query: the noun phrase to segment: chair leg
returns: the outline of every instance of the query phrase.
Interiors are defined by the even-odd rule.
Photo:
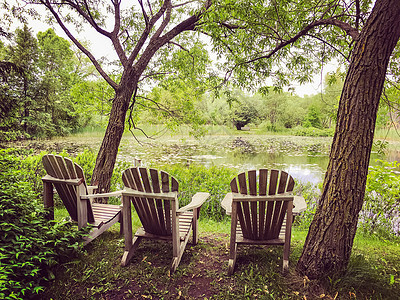
[[[238,203],[234,202],[232,203],[231,224],[230,247],[230,252],[228,266],[228,275],[232,275],[233,274],[236,262],[237,250],[236,235],[238,218],[237,220],[237,204]]]
[[[285,243],[283,247],[283,272],[287,271],[289,267],[289,261],[290,249],[290,245],[289,243]]]
[[[120,216],[120,221],[119,219],[120,227],[120,234],[121,236],[124,235],[124,228],[123,215],[121,211]]]
[[[178,250],[177,256],[173,257],[170,270],[170,274],[173,274],[175,271],[177,267],[178,267],[184,252],[189,239],[190,232],[188,232],[188,233],[183,241],[180,242]]]
[[[237,254],[237,245],[235,242],[234,245],[231,245],[230,250],[230,254],[228,264],[228,275],[232,275],[234,272],[236,262]]]
[[[47,182],[43,182],[44,188],[43,192],[43,196],[44,208],[48,210],[47,211],[46,218],[49,220],[54,220],[54,197],[53,199],[54,194],[53,190],[53,186],[51,183]]]
[[[135,236],[132,241],[132,246],[129,248],[131,249],[125,250],[121,262],[121,266],[125,266],[129,263],[132,258],[142,239],[142,237],[137,237]]]
[[[192,230],[193,231],[192,242],[193,245],[197,245],[198,241],[199,237],[198,239],[199,232],[198,234],[198,221],[199,209],[194,209],[193,212]]]
[[[175,271],[177,268],[179,264],[178,259],[178,257],[173,257],[170,269],[170,274],[172,275]]]
[[[283,272],[286,272],[289,268],[289,261],[284,259],[283,262]]]

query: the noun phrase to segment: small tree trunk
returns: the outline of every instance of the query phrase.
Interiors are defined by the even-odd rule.
[[[383,87],[388,63],[392,52],[400,36],[400,0],[377,0],[372,12],[356,43],[348,73],[345,82],[339,105],[338,120],[331,150],[329,163],[323,187],[322,195],[313,220],[299,261],[297,265],[297,271],[311,278],[316,278],[345,270],[348,264],[357,227],[358,215],[363,203],[371,149],[374,135],[375,124],[379,102]]]
[[[137,86],[137,76],[132,76],[134,79],[122,79],[119,89],[117,89],[113,103],[107,128],[96,159],[95,170],[94,168],[91,184],[94,185],[98,185],[98,193],[110,192],[111,179],[116,160],[118,149],[124,130],[126,116],[133,93]]]

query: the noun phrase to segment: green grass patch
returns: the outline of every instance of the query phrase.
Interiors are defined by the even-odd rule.
[[[392,128],[387,129],[383,128],[381,129],[376,129],[374,135],[375,139],[379,139],[390,140],[399,141],[400,139],[400,132],[398,129]]]
[[[336,299],[390,299],[398,299],[400,295],[399,253],[400,247],[398,243],[390,242],[359,234],[356,237],[349,267],[347,273],[318,280],[309,280],[296,274],[294,270],[297,261],[301,254],[308,230],[293,227],[289,273],[282,274],[282,247],[239,246],[236,269],[233,276],[227,276],[230,223],[228,219],[217,221],[212,219],[202,218],[199,225],[200,231],[200,243],[194,246],[189,243],[176,272],[171,277],[169,270],[172,257],[172,246],[168,243],[157,241],[145,241],[141,243],[130,264],[126,267],[120,266],[124,245],[123,237],[119,235],[119,226],[117,225],[87,246],[77,257],[57,267],[54,280],[48,283],[42,299],[264,299]],[[133,231],[140,226],[138,217],[133,213]]]

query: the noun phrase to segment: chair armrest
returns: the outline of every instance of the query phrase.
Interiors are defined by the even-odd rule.
[[[73,185],[77,186],[83,183],[84,181],[84,179],[83,178],[69,179],[61,179],[53,177],[49,175],[45,175],[42,179],[43,182],[58,183],[66,184],[69,185]]]
[[[221,206],[225,209],[227,215],[231,215],[232,207],[233,193],[227,193],[224,198],[221,202]]]
[[[117,197],[121,196],[122,195],[122,191],[115,191],[117,192],[113,192],[97,194],[81,195],[80,199],[87,199],[100,198]]]
[[[294,204],[293,210],[293,214],[297,215],[298,214],[306,210],[307,209],[307,205],[305,200],[304,197],[300,196],[294,196],[293,206]]]
[[[95,185],[91,186],[93,185],[88,185],[87,188],[88,194],[93,194],[94,190],[98,189],[98,185]]]
[[[205,192],[198,192],[192,197],[192,201],[187,205],[177,210],[177,215],[181,214],[186,211],[201,207],[202,205],[210,195],[209,193]]]

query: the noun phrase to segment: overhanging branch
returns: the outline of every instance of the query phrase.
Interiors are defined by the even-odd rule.
[[[72,34],[66,26],[62,20],[60,16],[54,9],[51,2],[48,0],[40,0],[43,5],[49,9],[49,10],[56,19],[58,23],[65,33],[70,39],[78,48],[80,50],[89,58],[95,67],[102,77],[106,80],[109,85],[115,89],[119,88],[118,87],[118,84],[111,79],[108,75],[102,68],[101,66],[96,59],[91,53],[91,52],[84,47]]]
[[[324,19],[318,20],[310,24],[305,27],[294,36],[288,40],[284,41],[279,44],[266,55],[260,56],[250,60],[244,62],[241,64],[246,64],[254,62],[258,60],[271,58],[277,52],[288,45],[295,43],[298,39],[307,34],[311,30],[316,27],[324,25],[333,25],[338,27],[345,31],[346,33],[354,39],[357,39],[359,34],[357,30],[347,23],[341,21],[334,18]]]

